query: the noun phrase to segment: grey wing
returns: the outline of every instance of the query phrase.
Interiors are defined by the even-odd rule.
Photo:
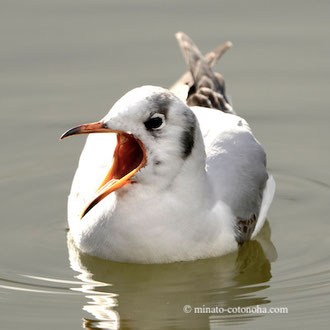
[[[239,131],[231,134],[226,134],[212,146],[213,150],[218,150],[217,154],[207,158],[207,167],[209,176],[216,179],[216,183],[214,187],[216,197],[224,201],[231,209],[236,219],[235,227],[236,231],[236,240],[241,244],[249,240],[256,226],[258,219],[263,198],[263,193],[268,179],[268,175],[266,169],[266,156],[262,146],[258,143],[250,132],[246,131]]]

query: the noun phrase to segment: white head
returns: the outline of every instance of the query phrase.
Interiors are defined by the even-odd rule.
[[[160,87],[144,86],[129,92],[116,102],[109,112],[100,122],[78,126],[66,132],[62,138],[75,134],[94,133],[117,133],[117,145],[114,155],[114,160],[109,172],[97,192],[98,196],[87,207],[83,214],[84,215],[95,205],[113,191],[120,195],[136,189],[148,193],[156,193],[171,185],[182,173],[188,169],[192,171],[205,166],[205,153],[202,138],[197,120],[190,108],[169,91]]]

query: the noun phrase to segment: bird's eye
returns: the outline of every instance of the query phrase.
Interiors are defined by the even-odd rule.
[[[162,114],[155,113],[151,118],[144,122],[144,124],[147,130],[158,130],[165,126],[165,116]]]

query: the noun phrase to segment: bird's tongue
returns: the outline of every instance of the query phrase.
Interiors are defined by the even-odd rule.
[[[141,149],[139,144],[133,136],[126,134],[117,134],[117,146],[114,153],[114,159],[113,164],[108,174],[102,183],[100,188],[110,179],[118,180],[122,178],[133,170],[138,167],[142,160],[143,156]]]
[[[97,196],[94,199],[86,208],[82,214],[82,218],[99,202],[112,192],[132,182],[130,179],[136,172],[146,164],[146,153],[143,144],[132,136],[132,135],[124,133],[117,133],[117,144],[113,158],[113,163],[108,173],[96,193]]]

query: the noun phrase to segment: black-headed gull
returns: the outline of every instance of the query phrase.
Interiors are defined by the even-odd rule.
[[[256,236],[264,224],[275,190],[275,182],[266,170],[266,156],[262,147],[253,135],[249,126],[244,119],[236,115],[226,95],[223,78],[211,70],[212,65],[230,47],[230,43],[226,43],[203,57],[189,37],[178,32],[177,37],[190,71],[181,78],[170,90],[159,87],[147,86],[133,89],[116,102],[109,112],[101,121],[78,126],[67,131],[62,138],[72,135],[94,133],[115,133],[111,134],[92,134],[87,138],[73,182],[68,202],[68,220],[71,233],[77,247],[83,252],[106,259],[124,262],[147,263],[159,263],[190,260],[218,256],[234,251],[240,245]]]

